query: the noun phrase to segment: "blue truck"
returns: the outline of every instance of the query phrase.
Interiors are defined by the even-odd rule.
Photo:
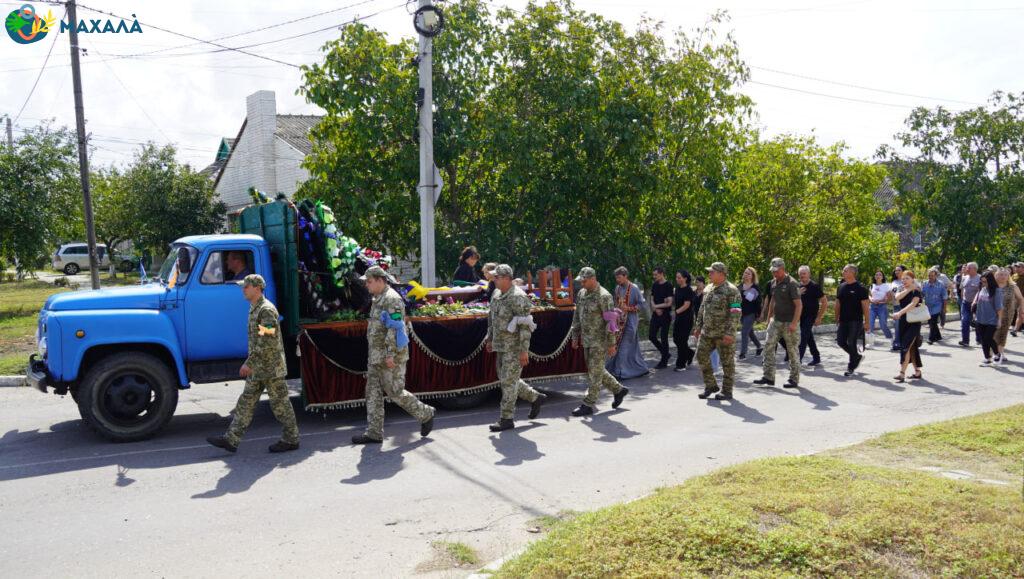
[[[260,273],[267,281],[266,296],[281,309],[290,378],[298,375],[294,344],[298,330],[298,303],[294,211],[277,202],[247,209],[241,216],[242,231],[255,233],[191,236],[175,241],[156,278],[138,286],[56,294],[47,299],[39,315],[37,330],[38,352],[29,356],[28,383],[43,391],[72,396],[84,421],[102,436],[114,441],[135,441],[153,436],[167,424],[176,410],[179,390],[198,384],[235,380],[247,353],[246,321],[249,307],[233,279],[241,263],[245,273]]]

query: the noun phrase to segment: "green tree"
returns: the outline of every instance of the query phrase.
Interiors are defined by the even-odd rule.
[[[151,143],[140,147],[131,163],[122,174],[107,173],[103,181],[102,206],[113,212],[105,218],[105,234],[115,238],[132,238],[140,247],[154,249],[157,255],[165,251],[171,242],[185,235],[217,233],[224,225],[225,206],[217,200],[211,183],[205,176],[176,161],[174,146],[159,147]]]
[[[612,266],[626,263],[648,272],[653,265],[705,261],[725,235],[715,233],[732,203],[721,188],[728,154],[742,146],[751,102],[734,89],[748,75],[731,36],[719,41],[713,32],[721,17],[690,36],[681,32],[666,46],[657,24],[645,21],[631,34],[619,24],[575,9],[570,1],[530,4],[523,13],[505,9],[494,13],[480,0],[465,0],[445,4],[447,28],[434,42],[436,127],[414,131],[418,114],[412,100],[416,93],[415,46],[411,39],[391,45],[383,34],[360,25],[345,27],[339,39],[326,44],[324,62],[306,68],[301,93],[328,113],[313,132],[315,150],[305,163],[311,174],[298,196],[325,200],[333,206],[347,234],[404,256],[418,247],[417,138],[434,138],[437,164],[446,179],[436,221],[439,262],[453,269],[457,252],[471,242],[486,256],[518,266],[595,265],[609,278]]]
[[[933,242],[927,252],[929,261],[943,264],[976,261],[983,263],[1003,263],[1024,252],[1024,178],[1022,160],[1024,149],[1024,93],[1018,95],[996,92],[987,105],[955,113],[942,107],[915,109],[905,121],[906,130],[895,136],[902,152],[886,145],[880,149],[879,156],[888,162],[900,195],[897,200],[899,209],[909,215],[914,226]]]
[[[880,225],[886,216],[873,197],[886,174],[885,166],[845,158],[845,145],[819,146],[812,137],[782,136],[769,141],[754,143],[733,158],[725,187],[736,202],[735,212],[729,219],[727,249],[723,254],[732,271],[739,273],[749,265],[767,274],[767,261],[775,256],[785,258],[794,275],[798,265],[809,265],[813,274],[838,276],[844,264],[853,263],[865,271],[883,264],[896,253],[898,241],[894,233],[881,231]]]
[[[76,216],[80,212],[81,200],[75,139],[66,128],[53,128],[47,123],[28,130],[15,141],[13,150],[6,147],[0,148],[0,260],[16,264],[20,275],[43,266],[55,246],[75,233]]]
[[[97,239],[105,245],[111,253],[120,243],[134,239],[139,235],[141,222],[136,213],[136,208],[131,195],[131,190],[127,187],[125,178],[117,168],[99,169],[90,177],[94,214],[94,223]],[[112,257],[110,264],[110,275],[115,278],[118,265]]]

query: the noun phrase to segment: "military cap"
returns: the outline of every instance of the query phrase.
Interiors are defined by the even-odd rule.
[[[786,267],[783,259],[776,257],[771,260],[770,269],[773,272]]]
[[[712,265],[706,268],[706,271],[710,272],[713,271],[719,272],[724,274],[727,273],[727,268],[725,264],[721,262],[714,262]]]
[[[365,273],[360,279],[364,280],[364,281],[371,277],[385,280],[391,283],[396,283],[394,277],[392,276],[379,266],[374,265],[368,268]]]
[[[596,277],[596,271],[591,267],[583,267],[579,272],[576,280],[581,281],[587,279]]]
[[[496,276],[509,277],[509,278],[513,277],[513,270],[510,265],[506,264],[498,264],[492,273]]]
[[[244,279],[236,283],[242,286],[249,286],[256,287],[261,289],[265,289],[266,285],[265,279],[261,275],[257,274],[249,274],[244,277]]]

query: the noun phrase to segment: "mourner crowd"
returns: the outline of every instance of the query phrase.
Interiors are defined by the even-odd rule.
[[[705,385],[699,398],[732,399],[737,358],[762,357],[763,374],[754,385],[776,385],[776,351],[781,344],[788,367],[784,388],[799,388],[803,362],[810,353],[809,368],[822,364],[814,329],[823,322],[831,300],[836,327],[835,340],[848,357],[844,376],[854,376],[865,355],[867,338],[880,332],[898,358],[897,383],[923,377],[922,345],[945,340],[946,314],[953,302],[959,314],[959,346],[981,345],[984,366],[1005,364],[1007,336],[1017,337],[1024,323],[1024,262],[1005,267],[993,265],[980,272],[976,262],[958,266],[951,279],[935,265],[922,276],[900,265],[890,275],[877,269],[865,285],[857,265],[846,265],[834,294],[815,282],[808,266],[800,266],[794,279],[781,257],[769,261],[770,280],[761,285],[755,268],[747,267],[733,284],[725,263],[714,262],[698,277],[685,270],[674,271],[674,285],[663,268],[655,268],[649,302],[624,266],[614,270],[616,285],[611,293],[601,286],[592,267],[579,270],[570,346],[583,349],[587,370],[588,391],[572,416],[592,415],[603,389],[612,394],[612,408],[618,408],[630,391],[619,382],[667,368],[672,360],[668,336],[676,347],[674,370],[683,372],[696,361]],[[409,350],[405,303],[393,287],[397,280],[376,265],[362,276],[372,297],[367,334],[369,350],[366,383],[367,430],[351,440],[356,444],[377,444],[383,441],[384,395],[419,421],[424,438],[433,428],[434,410],[404,389]],[[283,426],[283,438],[270,447],[271,453],[298,449],[299,436],[285,381],[285,359],[277,309],[263,296],[264,280],[260,275],[247,275],[239,284],[249,305],[249,357],[239,373],[247,381],[226,435],[207,439],[209,443],[234,453],[252,419],[255,403],[266,389],[274,415]],[[489,427],[493,433],[513,428],[517,399],[530,402],[529,419],[537,418],[547,397],[521,379],[522,369],[530,364],[529,349],[531,336],[536,327],[531,314],[533,303],[509,265],[489,263],[483,266],[490,305],[486,349],[496,355],[501,399],[498,421]],[[475,267],[481,255],[471,246],[462,252],[454,282],[480,283]],[[639,341],[640,314],[649,311],[649,338],[661,356],[653,370],[644,359]],[[761,343],[754,329],[759,322],[767,322],[766,338]]]

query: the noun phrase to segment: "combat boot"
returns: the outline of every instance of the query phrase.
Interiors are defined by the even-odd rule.
[[[498,432],[506,430],[514,429],[514,421],[511,419],[500,418],[498,422],[489,426],[490,432]]]
[[[725,394],[721,393],[715,395],[714,399],[717,400],[721,401],[726,400],[732,400],[733,398],[732,394]]]
[[[299,449],[299,442],[291,443],[280,440],[273,444],[268,447],[269,452],[274,453],[278,453],[291,451]]]
[[[623,386],[614,396],[613,402],[611,406],[613,409],[617,409],[621,404],[625,396],[629,394],[629,389]]]
[[[594,409],[592,407],[585,404],[581,404],[580,406],[575,409],[571,412],[572,416],[578,417],[591,415],[594,413]]]
[[[531,409],[528,415],[528,419],[534,419],[538,416],[542,406],[547,400],[547,396],[544,394],[538,394],[537,398],[531,403]]]
[[[704,392],[703,392],[697,396],[701,399],[707,399],[713,394],[720,390],[718,386],[714,386],[710,388],[705,388]]]
[[[360,435],[352,436],[352,443],[357,445],[372,444],[381,444],[382,440],[373,438],[365,434]]]
[[[427,421],[422,423],[420,431],[421,437],[425,437],[429,435],[433,428],[433,415]]]
[[[233,453],[237,452],[237,446],[232,444],[228,441],[226,437],[222,436],[218,436],[214,437],[207,437],[206,441],[213,446],[221,448]]]
[[[776,381],[763,377],[752,382],[757,385],[761,385],[774,386]]]

